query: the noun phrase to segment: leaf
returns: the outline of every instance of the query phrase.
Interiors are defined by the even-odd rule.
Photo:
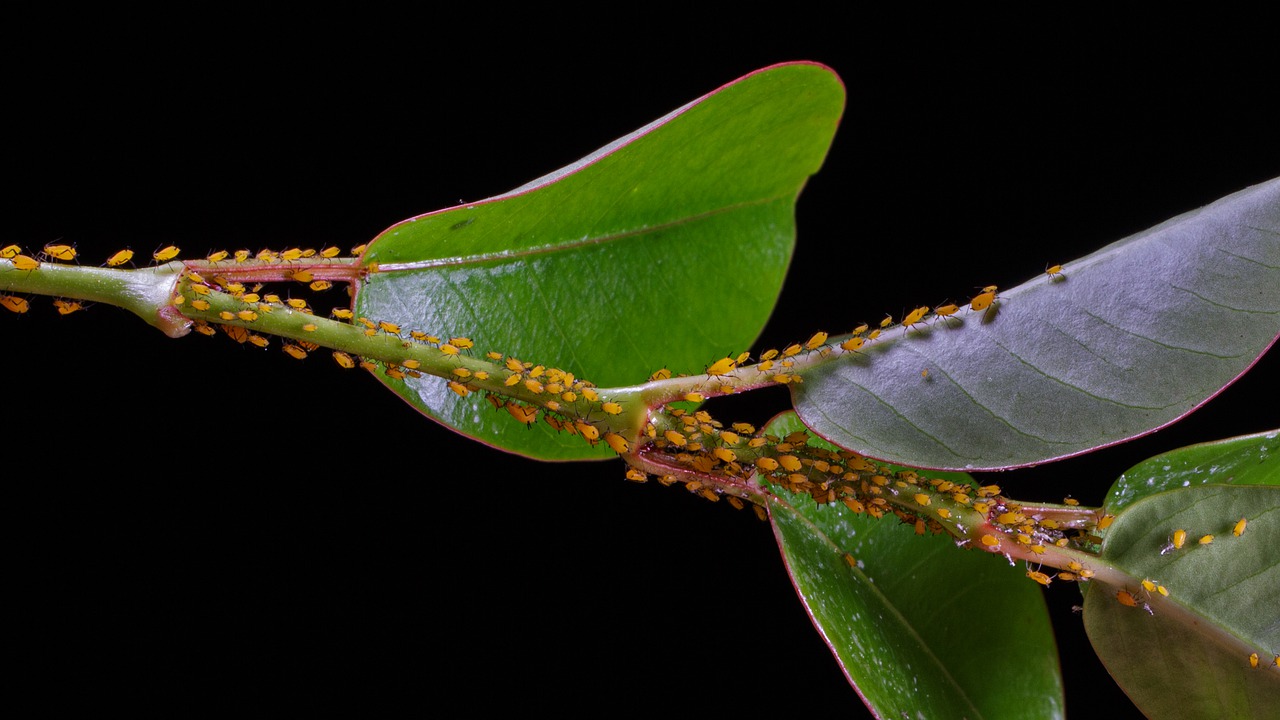
[[[960,549],[946,536],[916,536],[914,529],[889,516],[879,520],[853,513],[842,504],[819,505],[810,498],[780,491],[769,507],[775,533],[793,582],[812,619],[864,700],[881,717],[976,718],[983,717],[1062,718],[1063,694],[1054,639],[1041,588],[999,556]],[[769,426],[768,432],[783,435],[802,427],[793,413],[786,413]],[[994,627],[1002,638],[1017,637],[1017,652],[990,651]],[[954,482],[973,483],[965,473],[934,473]],[[857,559],[856,569],[844,557],[847,552]]]
[[[1275,484],[1280,477],[1280,430],[1194,445],[1159,455],[1137,464],[1120,476],[1107,495],[1105,506],[1113,514],[1147,496],[1182,487],[1210,483],[1240,485]]]
[[[714,358],[746,349],[759,333],[777,300],[795,240],[794,203],[807,177],[820,168],[845,105],[843,85],[833,71],[813,63],[793,63],[760,70],[688,104],[565,168],[498,197],[413,218],[387,229],[373,241],[363,261],[379,267],[358,290],[354,306],[360,315],[441,336],[464,335],[474,340],[478,352],[492,351],[564,370],[602,386],[636,384],[664,365],[677,373],[699,372]],[[459,398],[437,378],[398,380],[379,379],[423,412],[472,437],[539,459],[576,459],[613,456],[607,448],[593,448],[539,424],[528,433],[475,397]]]
[[[876,457],[922,467],[971,470],[1002,469],[1068,457],[1133,438],[1172,423],[1210,399],[1250,367],[1280,334],[1280,179],[1246,189],[1064,265],[1061,277],[1042,276],[1006,292],[986,312],[962,308],[957,314],[907,331],[898,327],[857,353],[842,353],[803,372],[804,383],[791,386],[796,409],[808,427],[838,445]]]
[[[1117,516],[1102,545],[1102,559],[1135,579],[1124,589],[1094,581],[1085,590],[1084,617],[1086,631],[1101,660],[1136,705],[1151,718],[1275,718],[1280,707],[1280,669],[1272,660],[1280,648],[1280,618],[1274,601],[1280,591],[1280,491],[1280,473],[1272,463],[1265,485],[1202,484],[1158,493],[1136,501]],[[1184,528],[1190,536],[1181,550],[1168,547],[1172,531]],[[1121,589],[1136,596],[1140,607],[1123,606],[1115,596]],[[1139,583],[1143,578],[1168,589],[1169,595],[1148,591]],[[1239,538],[1231,530],[1242,516],[1249,523]],[[1207,534],[1215,535],[1212,544],[1200,544],[1197,539]],[[1259,654],[1259,668],[1250,667],[1249,654]]]

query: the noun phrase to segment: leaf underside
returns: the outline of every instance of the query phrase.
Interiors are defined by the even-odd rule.
[[[920,467],[965,470],[1002,469],[1064,458],[1135,437],[1166,425],[1197,408],[1249,368],[1280,335],[1280,179],[1254,186],[1064,265],[1064,273],[1054,279],[1046,275],[1004,292],[986,312],[964,308],[954,316],[906,331],[895,327],[889,337],[806,371],[803,384],[791,385],[796,410],[809,428],[836,444],[871,456]]]
[[[700,372],[710,359],[747,348],[761,331],[779,295],[795,241],[794,203],[807,177],[820,168],[843,110],[844,88],[833,71],[812,63],[794,63],[766,68],[710,93],[566,168],[495,198],[413,218],[387,229],[371,243],[363,262],[380,266],[358,290],[353,305],[360,315],[441,336],[462,335],[472,339],[478,352],[494,351],[570,372],[600,386],[635,385],[663,366],[677,373]],[[436,378],[398,380],[378,378],[426,414],[474,438],[530,457],[565,460],[607,457],[613,454],[538,424],[528,432],[475,396],[461,399]]]

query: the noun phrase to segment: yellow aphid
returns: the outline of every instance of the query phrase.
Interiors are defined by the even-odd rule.
[[[806,344],[806,348],[810,350],[815,349],[825,343],[828,337],[828,333],[820,331],[811,336],[811,337]]]
[[[466,368],[459,367],[452,370],[453,375],[459,378],[465,379],[470,378],[472,374],[471,371]]]
[[[531,393],[538,394],[544,392],[544,385],[535,379],[530,378],[525,381],[524,385]]]
[[[706,374],[715,377],[727,375],[737,367],[737,363],[733,358],[725,357],[713,363],[706,368]]]
[[[865,338],[861,337],[853,337],[841,343],[840,346],[843,350],[852,352],[860,349],[865,344]]]
[[[470,338],[463,337],[450,338],[449,343],[461,349],[469,349],[474,347],[474,343]]]
[[[672,444],[678,446],[685,446],[688,442],[686,437],[677,431],[673,430],[666,430],[663,436]]]
[[[311,283],[314,279],[314,273],[309,270],[302,269],[304,270],[295,270],[286,272],[285,274],[287,278],[296,282],[305,283]]]
[[[439,346],[441,352],[446,355],[455,356],[459,354],[459,349],[455,346],[449,343],[444,343]]]
[[[1156,589],[1156,583],[1148,579],[1143,579],[1141,582],[1142,585],[1147,592],[1154,592]]]
[[[40,265],[39,261],[25,255],[19,254],[10,259],[16,269],[26,271],[38,269]]]
[[[994,535],[988,534],[984,534],[981,538],[982,544],[990,547],[994,547],[999,545],[999,541]]]
[[[396,324],[384,321],[379,321],[377,324],[380,329],[389,334],[400,334],[400,327]]]
[[[212,263],[220,262],[227,259],[230,255],[229,251],[222,250],[211,253],[207,256],[207,260]]]
[[[591,388],[585,387],[581,389],[581,393],[588,401],[593,402],[597,402],[599,398],[597,393]]]
[[[1258,653],[1254,652],[1248,657],[1249,663],[1251,668],[1255,668],[1259,667],[1259,657]]]
[[[411,369],[417,369],[421,367],[420,361],[416,359],[406,359],[401,362],[401,366]]]
[[[1073,581],[1077,580],[1077,576],[1073,573],[1066,571],[1058,573],[1058,579],[1066,581]]]
[[[355,367],[355,360],[348,354],[341,351],[334,351],[333,356],[336,362],[342,367],[346,369],[351,369]]]
[[[256,321],[259,317],[257,313],[251,310],[243,310],[236,313],[236,315],[241,321],[250,322]]]
[[[235,320],[235,314],[228,311],[222,311],[218,313],[220,318],[226,321]]]
[[[354,318],[354,314],[350,309],[340,308],[336,308],[331,311],[331,314],[340,319],[344,319],[349,320]]]
[[[1247,525],[1247,518],[1241,517],[1234,526],[1232,531],[1234,536],[1238,537],[1242,535]]]
[[[737,458],[736,453],[729,449],[722,447],[714,448],[712,452],[715,457],[724,462],[729,463],[736,462]]]
[[[448,381],[448,388],[461,397],[466,397],[469,393],[468,388],[464,385],[455,381]],[[403,373],[400,374],[400,379],[403,379]],[[391,370],[389,367],[388,373],[390,376]]]
[[[196,284],[189,286],[193,292],[198,295],[209,295],[211,291],[209,287],[204,285]]]
[[[919,323],[930,308],[927,306],[922,306],[913,310],[905,316],[902,322],[902,325],[909,327]]]
[[[622,409],[621,405],[615,402],[606,402],[601,405],[601,409],[606,413],[612,415],[617,415],[621,413]]]
[[[764,352],[760,357],[760,361],[768,361],[778,356],[779,351],[775,349],[771,349]]]
[[[1214,536],[1211,534],[1206,534],[1199,539],[1198,542],[1201,545],[1206,545],[1211,544],[1214,540]]]
[[[285,343],[282,347],[284,352],[297,359],[305,359],[307,356],[307,351],[296,345],[289,343]]]
[[[641,471],[634,468],[628,468],[626,472],[625,477],[629,480],[640,483],[647,482],[648,478],[648,475]]]
[[[281,298],[277,294],[271,293],[263,295],[262,300],[267,303],[277,304],[281,304]]]
[[[22,253],[22,249],[20,246],[11,244],[0,249],[0,258],[5,259],[11,259]]]
[[[378,368],[377,364],[369,360],[361,359],[358,363],[359,367],[374,373]]]
[[[303,258],[303,251],[299,248],[291,248],[285,250],[280,253],[280,259],[287,261],[294,261]]]
[[[948,303],[934,308],[935,315],[946,318],[953,315],[958,312],[959,308],[955,303]]]
[[[1045,273],[1051,280],[1063,277],[1063,268],[1061,264],[1055,264],[1050,266],[1046,267]]]
[[[305,300],[298,298],[291,298],[285,301],[287,305],[296,310],[306,310],[307,304]]]
[[[1175,549],[1180,549],[1184,546],[1187,536],[1187,532],[1183,529],[1176,529],[1172,535],[1172,544]]]
[[[684,400],[692,402],[702,402],[705,398],[701,393],[693,392],[689,392],[691,393],[686,393],[683,397]]]
[[[246,262],[250,255],[250,251],[243,249],[234,252],[233,256],[236,263],[241,263]]]
[[[177,257],[180,251],[178,247],[171,245],[169,245],[153,253],[153,258],[159,262],[166,262],[172,260]]]
[[[201,299],[196,299],[191,302],[191,307],[197,310],[202,311],[206,311],[210,310],[211,306],[207,300]]]
[[[311,282],[309,286],[312,291],[322,291],[330,289],[332,286],[332,282],[325,280],[316,280]]]
[[[914,495],[914,499],[916,503],[922,506],[927,506],[931,505],[931,500],[930,496],[924,493],[919,493]]]
[[[367,244],[361,244],[356,246],[351,249],[351,255],[356,256],[360,255],[367,249]]]
[[[71,300],[55,299],[53,304],[57,308],[59,315],[69,315],[84,308],[80,302]]]
[[[6,295],[0,297],[0,305],[15,313],[21,314],[29,311],[29,303],[26,299],[16,296]]]
[[[335,257],[341,253],[341,251],[338,247],[334,246],[330,246],[321,250],[319,254],[324,258],[331,258]]]
[[[1169,593],[1168,589],[1162,585],[1157,585],[1157,591],[1163,596],[1168,597]]]
[[[879,326],[882,329],[886,328],[893,324],[893,319],[892,315],[885,315],[887,316],[880,321]]]
[[[793,344],[786,347],[782,352],[782,357],[790,357],[798,354],[802,349],[799,344]]]
[[[761,456],[754,461],[754,464],[759,468],[767,472],[771,472],[779,468],[779,462],[773,458],[765,456]]]
[[[1106,514],[1097,522],[1097,529],[1102,530],[1108,529],[1115,519],[1115,516],[1110,514]]]
[[[74,260],[77,254],[76,249],[70,245],[64,244],[48,244],[44,246],[43,250],[46,255],[57,260],[66,261]]]
[[[248,341],[261,348],[266,348],[269,344],[269,340],[265,336],[249,333]]]
[[[1079,506],[1079,501],[1073,498],[1069,497],[1063,499],[1064,504],[1070,506]]]
[[[109,267],[116,267],[130,261],[134,254],[132,250],[126,249],[116,252],[106,260],[106,265]]]
[[[582,421],[575,421],[574,426],[578,431],[581,436],[592,442],[597,441],[600,435],[599,429],[592,425]]]
[[[1138,603],[1137,600],[1133,594],[1125,590],[1119,590],[1116,595],[1117,600],[1123,605],[1130,607],[1137,607]]]
[[[214,327],[203,321],[197,321],[194,325],[194,329],[204,335],[208,336],[212,336],[216,335],[216,331]]]
[[[1028,571],[1026,574],[1028,578],[1032,579],[1036,582],[1045,586],[1049,586],[1051,582],[1051,578],[1043,572],[1035,571]]]
[[[613,432],[607,432],[604,436],[606,443],[616,452],[620,454],[626,454],[630,448],[629,444],[625,438],[618,434]]]
[[[971,311],[983,311],[990,307],[994,302],[996,295],[994,291],[988,292],[983,292],[971,299],[970,305]]]
[[[780,455],[777,459],[780,465],[786,470],[790,472],[797,472],[802,469],[803,465],[795,455]]]

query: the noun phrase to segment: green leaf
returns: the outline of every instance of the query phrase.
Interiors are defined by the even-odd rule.
[[[1118,478],[1107,495],[1105,506],[1113,514],[1147,496],[1178,488],[1209,483],[1239,485],[1280,484],[1280,429],[1268,432],[1194,445],[1159,455],[1137,464]]]
[[[1276,718],[1280,707],[1280,670],[1272,660],[1280,648],[1280,623],[1275,599],[1280,593],[1280,489],[1280,474],[1272,463],[1266,485],[1195,485],[1141,498],[1118,515],[1103,543],[1101,559],[1135,579],[1123,589],[1099,582],[1090,583],[1085,591],[1084,620],[1086,631],[1101,660],[1135,704],[1151,718]],[[1191,536],[1180,550],[1170,547],[1170,534],[1181,527]],[[1121,605],[1116,595],[1121,589],[1134,595],[1140,606]],[[1144,589],[1142,578],[1168,589],[1168,596]],[[1241,517],[1249,523],[1239,538],[1231,531]],[[1207,534],[1215,535],[1212,544],[1200,544],[1197,539]],[[1249,654],[1259,654],[1259,668],[1250,667]]]
[[[445,337],[458,334],[473,339],[479,352],[493,351],[567,371],[602,386],[635,385],[664,365],[677,373],[700,372],[711,359],[746,349],[760,332],[778,297],[794,245],[794,203],[806,179],[821,167],[844,107],[844,86],[828,67],[797,62],[760,70],[682,107],[572,165],[503,195],[410,219],[386,230],[373,241],[363,261],[379,267],[358,290],[354,306],[360,315]],[[608,448],[593,448],[539,424],[527,432],[474,396],[460,399],[439,378],[380,380],[426,414],[472,437],[543,460],[612,457]]]
[[[810,497],[782,492],[770,505],[770,513],[784,560],[805,606],[848,677],[871,708],[881,717],[982,718],[1062,718],[1064,702],[1054,637],[1041,588],[999,556],[957,548],[949,536],[921,536],[889,515],[879,520],[853,513],[842,504],[817,505]],[[769,433],[784,435],[802,426],[791,412],[770,423]],[[992,627],[998,627],[1001,638],[1017,637],[1017,652],[992,651]],[[973,484],[963,473],[929,473],[933,477]],[[856,558],[856,569],[845,560],[846,552]]]
[[[1066,264],[1060,278],[1043,276],[1003,293],[989,311],[968,309],[908,331],[896,327],[858,353],[842,353],[803,372],[804,383],[791,386],[797,411],[810,428],[838,445],[876,457],[921,467],[973,470],[1008,468],[1067,457],[1126,440],[1172,423],[1201,405],[1250,367],[1280,334],[1280,180],[1273,180],[1239,192]]]

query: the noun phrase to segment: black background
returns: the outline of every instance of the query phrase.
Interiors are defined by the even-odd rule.
[[[849,92],[847,111],[824,169],[809,182],[798,203],[799,243],[779,307],[753,350],[775,347],[997,283],[1009,287],[1106,243],[1280,173],[1273,117],[1258,101],[1274,89],[1274,61],[1241,42],[1209,56],[1199,37],[1104,29],[1104,24],[967,31],[898,20],[791,12],[707,25],[629,17],[607,24],[487,17],[297,17],[271,24],[258,17],[151,18],[164,32],[145,32],[120,17],[80,19],[73,35],[62,17],[12,29],[21,42],[6,46],[5,218],[0,243],[74,242],[88,264],[128,245],[142,257],[171,242],[195,258],[215,249],[354,246],[403,218],[500,193],[564,165],[747,72],[789,59],[824,62],[841,75]],[[674,488],[624,482],[621,463],[540,464],[473,444],[426,419],[363,374],[197,335],[173,341],[115,307],[61,317],[41,298],[27,315],[0,315],[0,371],[14,627],[32,682],[57,684],[47,703],[93,698],[100,707],[195,709],[215,703],[282,708],[390,707],[472,713],[543,709],[574,714],[811,711],[866,714],[792,590],[766,523]],[[1140,459],[1188,443],[1274,428],[1278,361],[1275,353],[1185,422],[1142,439],[1076,459],[994,477],[1016,498],[1055,501],[1067,494],[1096,505],[1115,476]],[[1069,711],[1101,706],[1138,716],[1093,655],[1077,613],[1074,587],[1045,592],[1060,645]],[[787,406],[784,394],[763,394],[717,415],[760,422]],[[994,617],[974,654],[1019,652]]]

